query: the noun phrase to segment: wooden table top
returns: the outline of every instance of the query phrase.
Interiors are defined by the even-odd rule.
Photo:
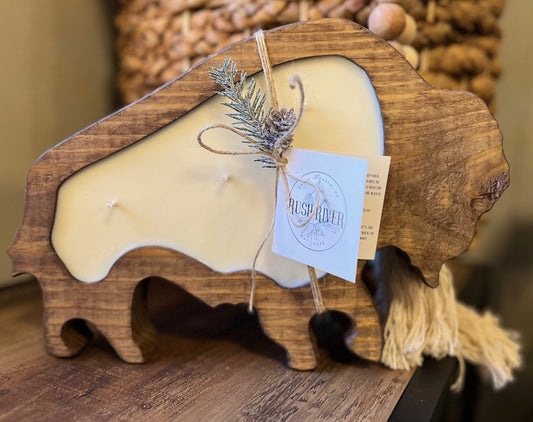
[[[129,420],[179,420],[183,421],[244,420],[326,420],[383,421],[388,420],[414,371],[391,371],[379,365],[353,360],[344,363],[331,361],[323,351],[318,369],[301,373],[287,368],[283,350],[263,335],[255,318],[246,314],[243,308],[226,305],[212,310],[175,286],[155,279],[149,285],[149,308],[152,320],[160,333],[159,348],[150,362],[138,365],[121,362],[102,337],[97,336],[79,356],[69,359],[59,359],[48,355],[44,349],[42,327],[42,305],[38,284],[33,282],[0,290],[0,420]]]

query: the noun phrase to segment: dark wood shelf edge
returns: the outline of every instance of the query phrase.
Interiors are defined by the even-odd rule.
[[[430,358],[426,358],[422,366],[418,368],[404,391],[393,412],[390,417],[389,422],[430,422],[438,421],[442,414],[451,386],[455,379],[458,365],[457,359],[451,357],[447,357],[440,360]]]

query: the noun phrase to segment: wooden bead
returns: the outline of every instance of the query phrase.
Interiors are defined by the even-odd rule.
[[[409,45],[404,45],[403,48],[404,52],[404,56],[414,69],[418,69],[420,60],[419,58],[419,54],[417,50],[413,47]]]
[[[405,57],[405,55],[404,46],[400,43],[397,41],[388,41],[389,46],[390,45],[398,51],[401,55]]]
[[[380,3],[371,12],[368,18],[368,28],[377,35],[383,39],[390,40],[397,38],[401,34],[405,27],[406,23],[405,13],[402,7],[397,4],[391,3]]]
[[[393,41],[388,41],[388,43],[400,53],[411,65],[415,69],[417,69],[419,65],[419,54],[417,50],[413,47],[409,45],[403,45],[395,40]]]
[[[407,45],[411,45],[416,37],[417,33],[417,25],[413,17],[406,13],[405,17],[406,21],[405,22],[405,28],[397,39],[401,43]]]

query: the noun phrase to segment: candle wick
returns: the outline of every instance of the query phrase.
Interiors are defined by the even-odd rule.
[[[104,205],[109,208],[113,208],[117,206],[118,204],[118,202],[114,199]]]
[[[226,182],[228,182],[230,178],[228,175],[224,175],[222,176],[221,177],[221,181]]]

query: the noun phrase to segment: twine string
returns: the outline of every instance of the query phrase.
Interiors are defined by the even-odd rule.
[[[264,37],[264,34],[262,30],[256,31],[255,38],[256,42],[259,56],[261,61],[261,65],[265,75],[265,79],[269,93],[272,108],[278,111],[279,107],[278,100],[272,73],[272,69]]]
[[[286,208],[289,209],[290,189],[288,178],[309,186],[317,192],[317,197],[311,214],[302,222],[295,221],[291,214],[288,214],[293,225],[300,228],[309,223],[316,215],[316,213],[322,199],[326,197],[318,185],[305,179],[296,176],[289,171],[286,166],[288,162],[286,158],[282,156],[283,148],[279,146],[284,144],[288,138],[292,136],[301,118],[305,99],[303,91],[303,86],[298,75],[294,75],[291,79],[295,82],[290,85],[293,89],[297,86],[300,92],[300,100],[299,111],[295,121],[286,133],[276,141],[273,148],[271,149],[262,144],[255,139],[241,132],[232,126],[224,124],[215,124],[209,125],[200,130],[197,137],[199,145],[210,152],[222,155],[260,155],[273,160],[274,164],[278,170],[276,173],[276,182],[281,174],[285,189],[285,200]],[[208,131],[214,129],[222,129],[227,130],[240,136],[253,145],[257,149],[250,151],[242,151],[222,150],[214,148],[205,143],[202,138],[203,134]],[[275,198],[277,199],[277,186],[276,184]]]
[[[319,286],[315,268],[307,264],[308,271],[310,278],[310,284],[312,292],[315,308],[318,313],[322,313],[326,310],[321,293]]]
[[[225,124],[214,124],[204,127],[198,134],[197,139],[200,146],[213,153],[223,155],[260,155],[273,160],[276,170],[274,197],[276,204],[278,196],[278,181],[281,176],[284,185],[285,195],[284,200],[288,215],[293,225],[300,228],[309,223],[316,215],[319,206],[323,198],[327,199],[318,185],[292,174],[287,168],[288,160],[281,155],[288,146],[296,128],[301,119],[303,111],[305,98],[302,81],[299,75],[292,75],[289,85],[291,89],[298,88],[300,96],[299,101],[299,110],[294,122],[286,132],[275,141],[274,145],[270,148],[233,127]],[[303,222],[295,221],[290,211],[290,189],[288,178],[309,186],[316,191],[317,197],[311,213]],[[236,134],[248,141],[255,148],[251,151],[236,151],[216,149],[206,144],[202,139],[203,133],[216,129],[224,129]],[[271,104],[274,110],[278,110],[279,106],[269,58],[263,32],[259,30],[255,36],[270,98]],[[251,275],[251,286],[248,307],[248,312],[253,313],[254,296],[256,285],[256,264],[260,253],[272,232],[275,220],[275,213],[274,211],[270,225],[258,247],[253,259]],[[325,307],[321,296],[315,269],[308,265],[312,293],[316,311],[320,313],[324,311]]]

